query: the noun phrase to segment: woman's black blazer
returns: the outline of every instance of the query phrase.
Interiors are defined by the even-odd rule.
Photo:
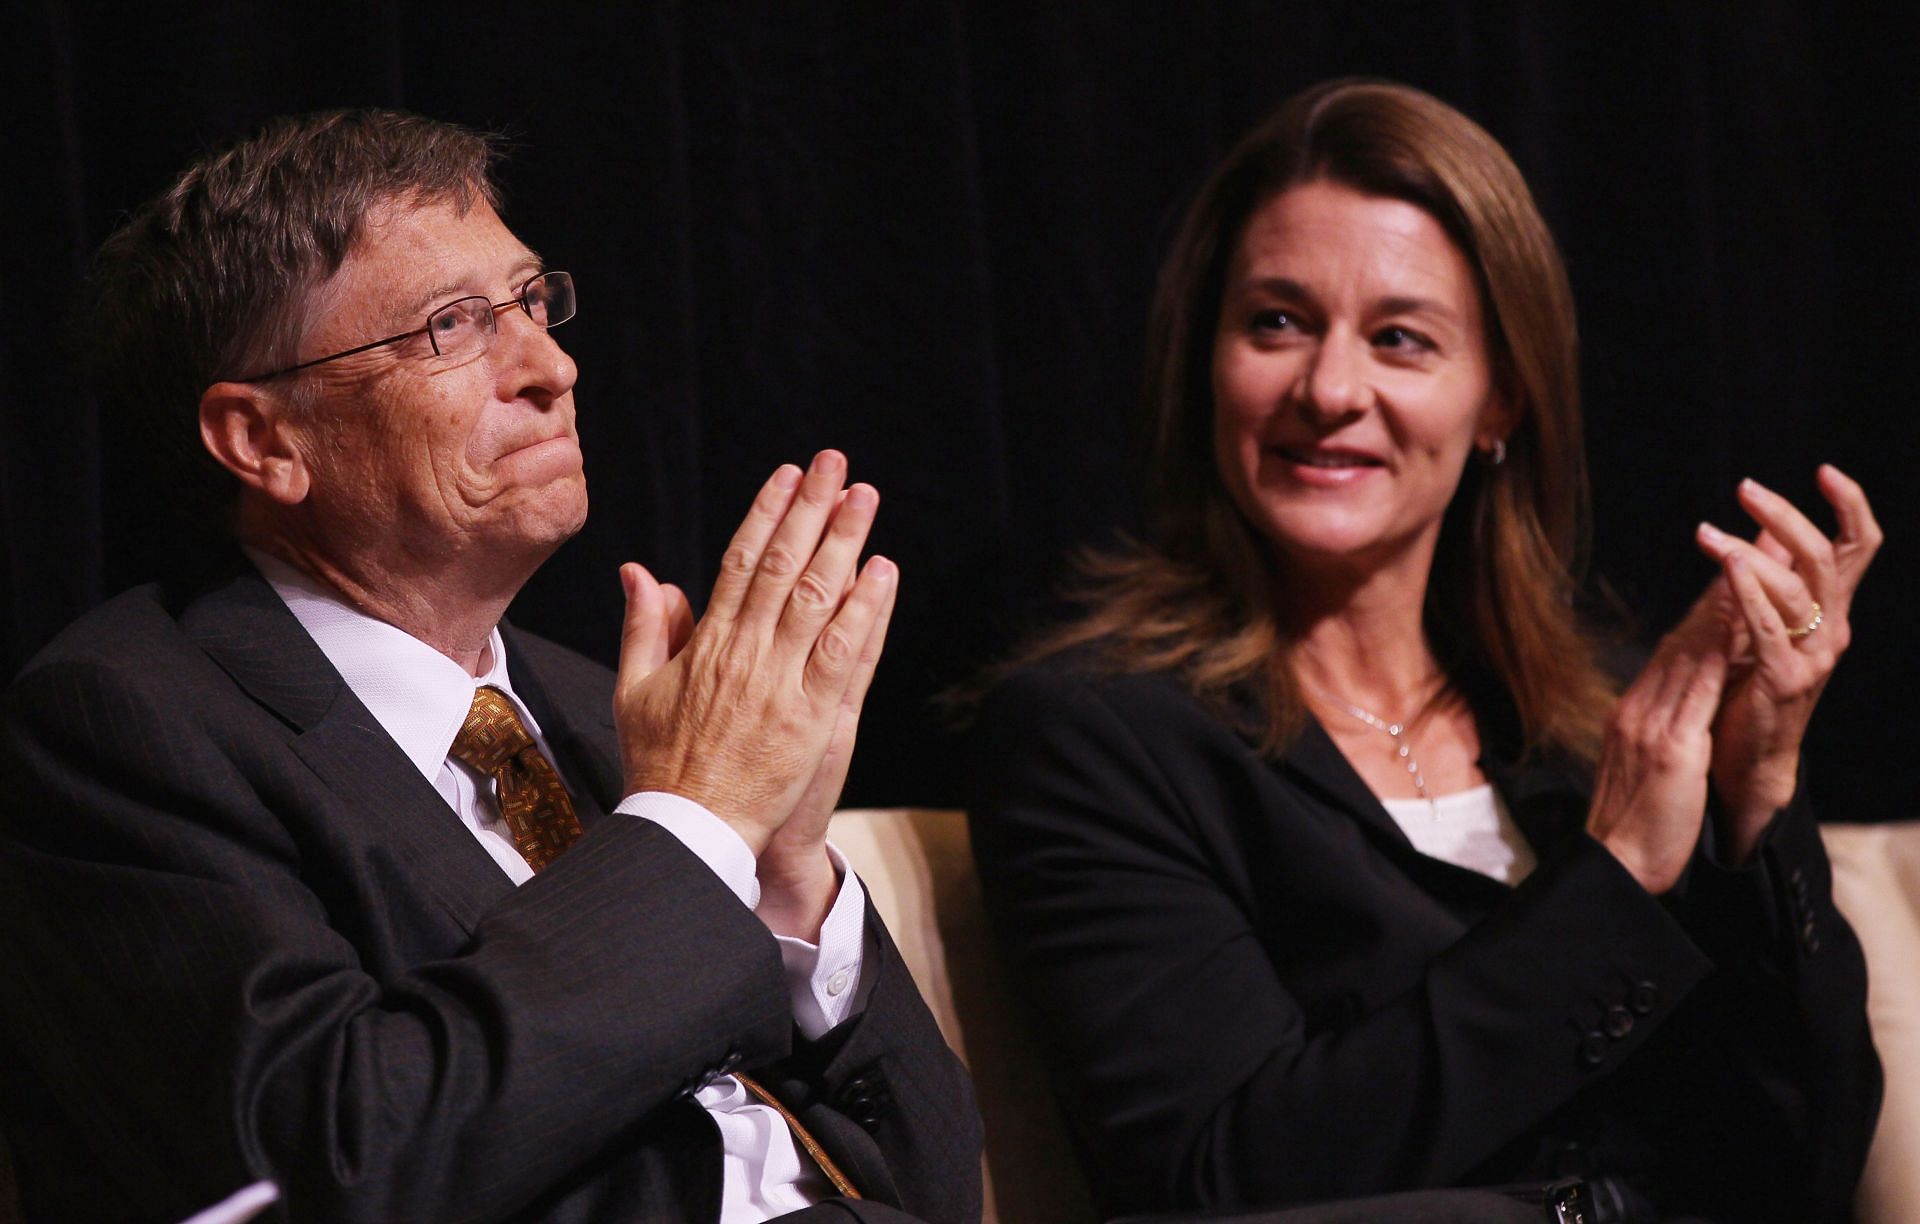
[[[1209,708],[1168,675],[1101,675],[1073,655],[1013,674],[983,704],[975,745],[972,836],[994,930],[1046,1035],[1059,1090],[1101,1205],[1111,1212],[1300,1202],[1411,1188],[1610,1175],[1630,1183],[1668,1212],[1804,1221],[1842,1218],[1872,1132],[1881,1080],[1864,1013],[1865,970],[1858,942],[1832,903],[1830,867],[1808,808],[1799,800],[1783,812],[1750,866],[1725,869],[1706,843],[1672,894],[1654,899],[1584,829],[1590,779],[1562,762],[1515,760],[1515,719],[1502,698],[1472,700],[1487,749],[1481,761],[1541,861],[1517,889],[1417,852],[1317,724],[1279,761],[1257,751],[1248,706]]]

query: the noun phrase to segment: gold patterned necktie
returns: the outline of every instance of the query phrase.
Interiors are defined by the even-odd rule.
[[[449,754],[495,780],[501,812],[518,850],[535,872],[542,870],[561,852],[581,836],[582,830],[564,783],[532,738],[508,698],[497,688],[487,686],[476,689],[469,712]]]
[[[478,687],[468,714],[449,754],[495,780],[501,810],[519,852],[538,873],[583,833],[565,786],[520,719],[510,700],[496,687]],[[746,1074],[735,1071],[734,1076],[752,1096],[776,1111],[786,1123],[801,1148],[815,1161],[841,1196],[857,1199],[862,1196],[799,1119],[767,1089]]]

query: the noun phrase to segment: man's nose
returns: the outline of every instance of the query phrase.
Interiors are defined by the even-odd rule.
[[[571,390],[577,379],[577,368],[573,360],[555,340],[549,329],[535,322],[525,311],[516,308],[500,311],[496,317],[498,333],[494,341],[494,348],[505,351],[504,372],[519,385],[511,387],[512,395],[538,391],[547,399],[557,398]]]

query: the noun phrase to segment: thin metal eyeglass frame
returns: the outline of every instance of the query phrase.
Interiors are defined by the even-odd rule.
[[[428,314],[425,326],[269,372],[233,380],[245,383],[264,381],[297,371],[407,340],[423,334],[427,335],[436,355],[440,355],[440,347],[433,333],[432,320],[443,312],[470,300],[485,301],[491,315],[496,316],[500,310],[517,305],[532,319],[532,312],[527,303],[527,292],[534,283],[550,277],[564,277],[571,291],[572,278],[570,273],[554,270],[536,274],[521,284],[510,299],[494,302],[480,295],[469,295],[441,305]],[[577,297],[574,312],[559,320],[540,325],[549,329],[571,319],[577,311]],[[497,326],[489,334],[497,334]]]

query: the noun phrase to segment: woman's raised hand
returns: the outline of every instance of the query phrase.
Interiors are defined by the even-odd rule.
[[[1855,592],[1883,537],[1860,485],[1829,465],[1818,472],[1818,486],[1837,514],[1838,532],[1831,540],[1789,501],[1749,479],[1740,485],[1739,501],[1762,529],[1750,543],[1702,523],[1696,539],[1723,569],[1693,609],[1666,637],[1614,710],[1598,767],[1588,827],[1651,892],[1662,893],[1680,876],[1699,836],[1708,777],[1727,814],[1724,851],[1733,863],[1747,859],[1776,813],[1791,800],[1797,783],[1801,740],[1814,707],[1850,637],[1850,609]]]
[[[1694,613],[1661,641],[1653,656],[1620,699],[1609,722],[1598,765],[1587,828],[1652,894],[1663,894],[1678,880],[1696,846],[1704,816],[1709,762],[1712,750],[1711,726],[1722,695],[1727,666],[1724,633],[1699,631],[1706,613],[1697,605]]]
[[[1723,573],[1709,596],[1722,602],[1721,614],[1730,626],[1729,669],[1725,692],[1712,731],[1711,779],[1727,815],[1728,856],[1735,862],[1746,859],[1777,811],[1791,800],[1796,786],[1802,737],[1814,707],[1850,639],[1850,609],[1856,589],[1884,537],[1860,486],[1833,466],[1823,465],[1817,473],[1818,488],[1835,510],[1838,532],[1830,539],[1791,502],[1754,481],[1741,482],[1740,504],[1762,528],[1754,542],[1743,541],[1704,523],[1696,535],[1701,548],[1721,564]]]

